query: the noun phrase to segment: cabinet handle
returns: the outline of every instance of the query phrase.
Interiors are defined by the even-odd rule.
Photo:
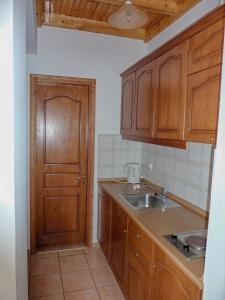
[[[140,234],[136,234],[136,237],[139,238],[140,238]]]
[[[156,269],[156,264],[153,264],[152,267],[154,269]]]
[[[135,256],[138,257],[140,256],[140,253],[136,253]]]
[[[215,141],[215,137],[210,137],[210,141]]]
[[[127,233],[127,230],[124,230],[123,233]]]

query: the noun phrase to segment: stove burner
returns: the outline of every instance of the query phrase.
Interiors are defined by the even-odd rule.
[[[188,244],[194,249],[198,251],[203,250],[205,250],[206,246],[206,239],[207,241],[206,237],[197,235],[191,235],[186,238],[185,237],[185,242]]]
[[[206,245],[207,237],[207,230],[195,230],[197,231],[187,232],[183,232],[173,233],[165,236],[166,239],[184,255],[189,260],[206,257],[205,256]]]

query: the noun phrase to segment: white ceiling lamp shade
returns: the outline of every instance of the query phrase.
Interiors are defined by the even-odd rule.
[[[122,6],[108,18],[108,23],[112,26],[119,29],[133,29],[141,27],[145,25],[148,21],[148,17],[146,13],[140,10],[135,6],[132,3],[132,1],[128,0],[124,2],[126,3]]]

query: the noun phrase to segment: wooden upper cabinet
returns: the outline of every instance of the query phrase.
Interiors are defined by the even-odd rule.
[[[152,283],[152,287],[151,300],[196,300],[201,300],[201,291],[177,266],[161,249],[155,246],[153,266]]]
[[[218,113],[220,94],[221,70],[221,65],[216,66],[191,75],[188,77],[187,94],[187,107],[186,132],[187,140],[205,143],[212,143],[212,144],[216,142],[216,136],[218,120]]]
[[[186,41],[168,51],[157,59],[156,81],[155,114],[154,137],[162,139],[171,139],[184,140],[185,109],[186,101],[186,89],[187,67],[188,41]]]
[[[224,19],[220,19],[220,20],[214,23],[191,38],[190,39],[189,51],[188,64],[188,74],[194,73],[207,68],[220,64],[222,61],[223,38],[224,36]]]
[[[109,259],[110,253],[110,245],[111,239],[110,241],[111,229],[111,209],[112,203],[111,199],[107,193],[99,187],[98,204],[98,239],[104,253],[107,258]]]
[[[132,134],[133,130],[134,121],[133,119],[133,115],[135,96],[135,73],[133,73],[122,79],[122,95],[121,116],[121,134],[124,135],[129,134],[127,135]]]
[[[155,86],[155,70],[156,64],[155,66],[156,61],[155,60],[139,68],[136,72],[136,87],[134,117],[135,124],[134,127],[134,135],[144,137],[153,137],[153,126],[154,108]]]

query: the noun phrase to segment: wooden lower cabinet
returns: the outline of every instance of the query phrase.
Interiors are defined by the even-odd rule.
[[[151,277],[152,259],[152,255],[153,243],[134,222],[129,219],[128,226],[128,233],[126,253],[126,259],[124,279],[124,292],[126,299],[131,300],[146,300],[150,299],[151,285]]]
[[[112,201],[110,197],[104,190],[99,187],[98,202],[98,239],[102,249],[107,259],[109,259],[110,255],[110,249],[111,221],[111,211]]]
[[[162,251],[159,247],[155,246],[154,253],[153,267],[152,282],[152,289],[151,300],[201,300],[201,291],[177,266],[168,256],[165,252]]]
[[[169,256],[156,245],[149,236],[139,225],[128,216],[121,206],[108,195],[105,191],[100,189],[99,198],[99,211],[98,234],[100,244],[109,262],[116,279],[122,290],[126,300],[201,300],[201,291],[195,283],[191,280],[186,275]],[[110,258],[107,256],[108,250],[110,253]]]
[[[123,283],[124,274],[125,256],[126,245],[127,229],[127,217],[125,213],[121,207],[114,201],[112,203],[112,213],[111,234],[111,259],[110,257],[111,265],[112,269],[120,286],[122,287]]]

